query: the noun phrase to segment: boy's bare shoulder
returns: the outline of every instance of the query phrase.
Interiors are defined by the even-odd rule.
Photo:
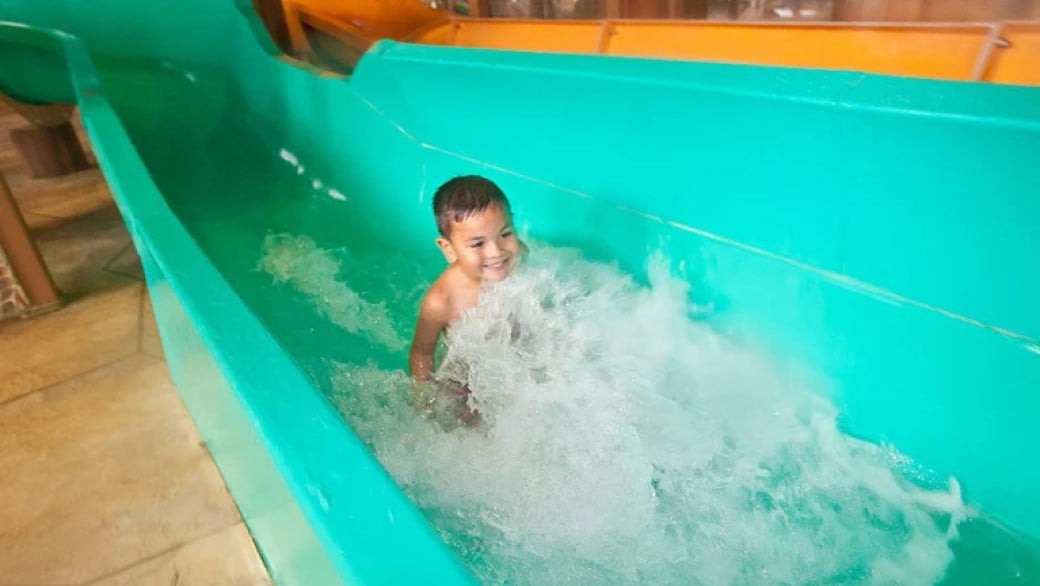
[[[447,318],[450,314],[450,293],[449,288],[444,285],[445,274],[442,274],[427,291],[422,300],[420,310],[422,315],[441,321],[447,321]]]
[[[421,309],[423,313],[435,318],[441,318],[441,321],[449,321],[453,313],[453,293],[456,286],[456,277],[454,267],[449,267],[440,275],[427,292],[423,299]]]
[[[465,277],[454,267],[448,267],[428,290],[422,302],[421,310],[423,314],[438,321],[447,322],[454,321],[462,309],[466,298],[468,298]]]

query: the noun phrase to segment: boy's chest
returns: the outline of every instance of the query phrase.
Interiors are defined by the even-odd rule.
[[[452,305],[452,312],[451,322],[456,321],[467,311],[476,307],[479,302],[480,288],[460,288],[453,292],[451,299]]]

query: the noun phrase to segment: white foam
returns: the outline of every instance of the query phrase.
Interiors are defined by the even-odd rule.
[[[267,235],[263,245],[263,255],[258,264],[259,269],[271,275],[276,283],[287,283],[308,297],[320,313],[332,322],[350,332],[365,336],[372,342],[390,350],[399,350],[405,348],[408,342],[392,326],[385,302],[373,302],[365,299],[347,284],[340,275],[342,259],[331,251],[320,249],[310,237],[282,233]]]
[[[453,328],[439,379],[466,382],[485,422],[483,431],[435,425],[411,406],[408,376],[361,365],[339,365],[333,375],[337,405],[389,470],[486,582],[532,584],[729,584],[822,583],[931,584],[941,577],[952,556],[948,543],[965,509],[955,484],[949,492],[924,490],[899,476],[888,451],[840,433],[833,404],[758,352],[737,345],[690,318],[686,285],[655,264],[650,287],[640,287],[614,267],[585,261],[575,251],[535,248],[530,262],[506,281],[490,288],[478,307]],[[275,255],[268,265],[273,274],[296,280],[303,291],[315,288],[297,261]],[[371,313],[352,300],[347,324],[358,329]],[[303,243],[310,269],[331,274],[318,253]],[[318,308],[336,320],[341,313],[320,302]]]

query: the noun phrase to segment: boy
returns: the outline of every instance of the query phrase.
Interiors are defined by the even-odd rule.
[[[491,181],[479,176],[470,175],[453,178],[439,187],[434,195],[433,208],[440,236],[436,241],[449,265],[424,296],[421,306],[409,357],[409,370],[414,380],[422,383],[430,380],[435,369],[434,356],[436,345],[442,333],[467,310],[476,306],[484,283],[504,280],[516,266],[527,247],[517,237],[513,226],[510,204],[501,189]],[[460,416],[465,422],[476,413],[467,409]],[[463,403],[469,392],[463,383],[459,394]]]

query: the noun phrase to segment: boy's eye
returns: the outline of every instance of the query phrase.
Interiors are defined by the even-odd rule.
[[[508,230],[502,233],[502,237],[507,238],[512,236],[514,231]]]
[[[470,248],[479,248],[485,243],[482,241],[478,241],[470,244]]]

